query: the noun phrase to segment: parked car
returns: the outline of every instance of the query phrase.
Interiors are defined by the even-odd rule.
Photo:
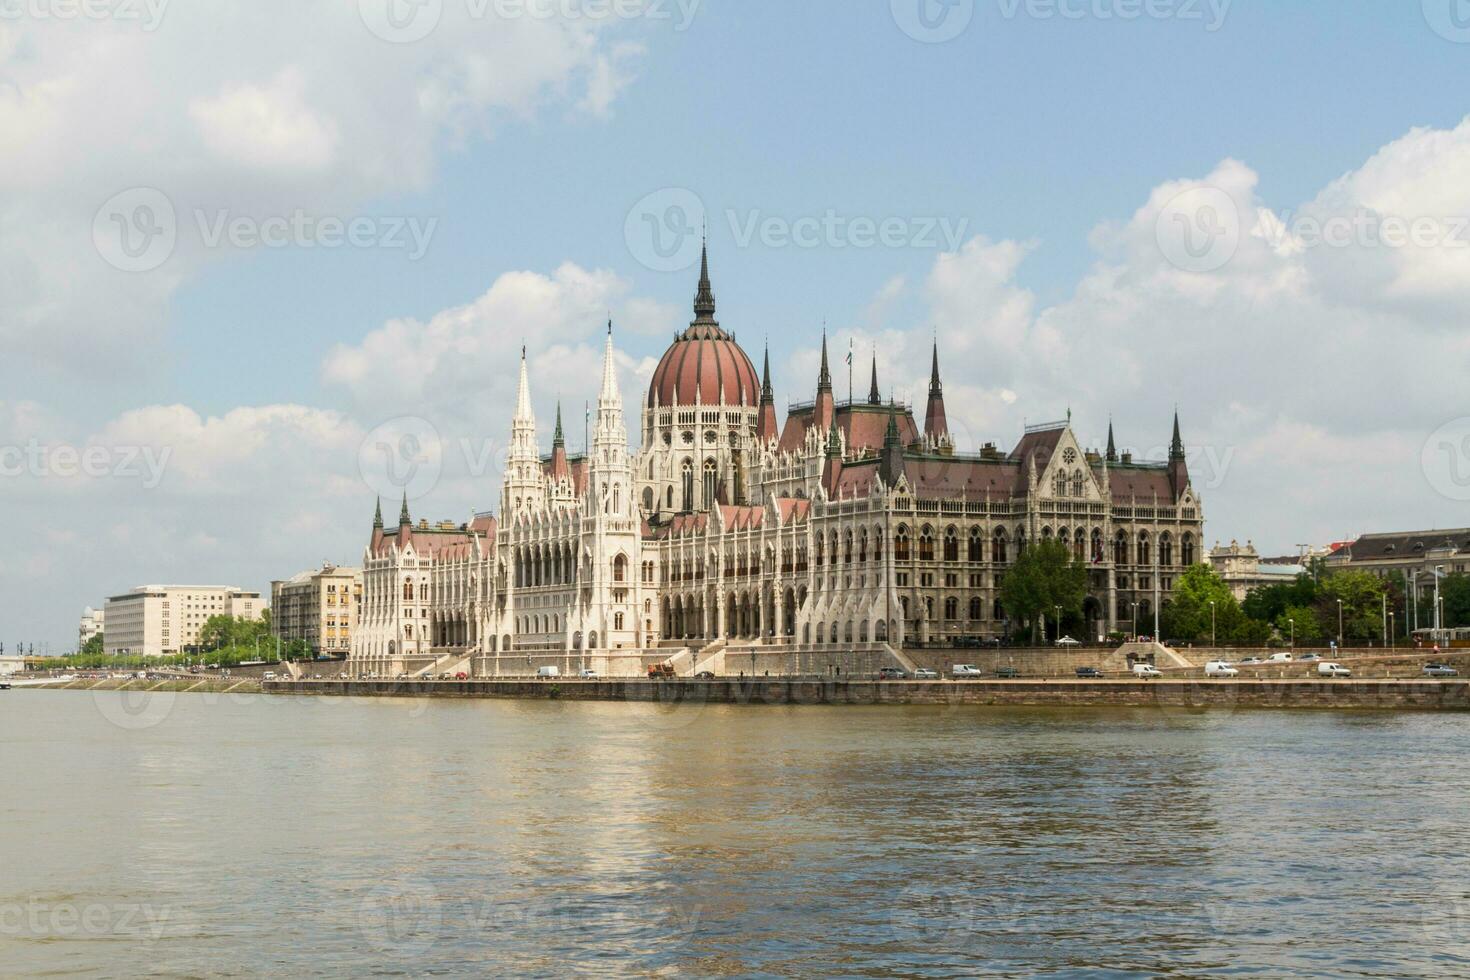
[[[1301,662],[1316,662],[1322,660],[1321,655],[1314,652],[1309,652],[1302,655],[1297,659]]]
[[[1018,668],[1011,666],[1001,666],[996,669],[996,677],[999,679],[1015,679],[1020,676]]]
[[[1103,675],[1100,669],[1094,666],[1080,666],[1075,669],[1076,678],[1085,679],[1101,679]]]
[[[579,671],[579,677],[582,679],[596,679],[599,675],[594,669],[588,668],[584,668]]]
[[[1081,642],[1069,636],[1064,636],[1055,641],[1056,646],[1061,647],[1080,646]]]
[[[695,675],[697,679],[708,680],[712,680],[716,678],[715,672],[706,670],[699,672]]]
[[[1238,662],[1239,666],[1259,665],[1265,662],[1262,658],[1253,656],[1245,658]]]
[[[892,667],[883,667],[878,672],[878,678],[881,680],[890,680],[905,679],[909,676],[905,671],[900,668]]]
[[[1458,670],[1450,666],[1439,663],[1427,663],[1422,669],[1423,676],[1430,677],[1458,677]]]
[[[262,678],[265,681],[271,681],[275,680],[277,676],[275,672],[271,671],[267,671],[263,673]]]
[[[539,679],[554,679],[561,677],[561,672],[559,666],[544,666],[537,669],[536,677]]]
[[[1278,652],[1270,655],[1266,663],[1278,664],[1281,663],[1292,663],[1294,658],[1292,653],[1288,652]]]
[[[1153,665],[1145,663],[1135,663],[1132,667],[1132,672],[1135,677],[1141,679],[1151,679],[1163,677],[1163,672]]]
[[[1209,661],[1205,667],[1205,673],[1206,677],[1237,677],[1240,671],[1227,661]]]
[[[935,680],[940,679],[939,673],[931,669],[930,668],[916,668],[913,674],[913,679],[924,680]]]
[[[1341,677],[1346,678],[1351,677],[1351,671],[1340,663],[1328,661],[1323,661],[1317,665],[1317,672],[1319,676],[1332,677]]]
[[[983,672],[976,665],[968,664],[957,664],[952,666],[951,676],[955,678],[974,677],[979,677],[983,676]]]
[[[468,680],[468,674],[462,671],[455,674],[455,680],[459,681],[463,681]],[[343,676],[345,677],[345,673]]]

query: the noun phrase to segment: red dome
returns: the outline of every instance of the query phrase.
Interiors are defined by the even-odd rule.
[[[694,405],[697,401],[705,405],[719,404],[723,398],[725,405],[755,407],[759,406],[761,383],[752,362],[736,342],[718,326],[710,323],[696,323],[678,337],[662,358],[653,375],[648,396],[648,406]]]

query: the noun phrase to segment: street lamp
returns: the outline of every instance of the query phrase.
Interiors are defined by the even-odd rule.
[[[1136,643],[1137,637],[1137,615],[1138,601],[1131,601],[1132,613],[1132,638]]]
[[[1056,613],[1056,639],[1061,640],[1061,624],[1062,608],[1059,604],[1054,606]]]
[[[1339,652],[1343,647],[1343,599],[1336,599],[1339,612],[1339,630],[1337,644]]]
[[[1395,649],[1395,633],[1394,620],[1395,614],[1392,610],[1388,612],[1389,622],[1388,642],[1391,650]]]
[[[1289,625],[1290,637],[1290,647],[1293,651],[1295,646],[1294,639],[1294,618],[1288,618]]]
[[[1440,581],[1443,574],[1444,565],[1437,565],[1435,568],[1435,634],[1436,644],[1440,639],[1440,632],[1442,628],[1442,598],[1440,590]]]
[[[1212,599],[1209,603],[1211,610],[1212,627],[1211,628],[1211,646],[1213,649],[1216,645],[1216,602]]]

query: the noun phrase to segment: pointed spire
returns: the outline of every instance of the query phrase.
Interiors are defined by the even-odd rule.
[[[1116,462],[1118,457],[1115,445],[1113,424],[1110,418],[1108,429],[1107,446],[1105,456],[1105,460],[1109,462]]]
[[[931,378],[925,417],[925,436],[932,446],[943,449],[952,446],[947,425],[947,418],[939,372],[939,367],[936,338],[933,346]]]
[[[616,376],[615,356],[612,332],[612,323],[609,319],[605,344],[601,392],[599,398],[599,405],[616,403],[620,403],[620,395],[617,387]]]
[[[524,420],[532,418],[532,413],[527,366],[526,349],[523,344],[521,352],[516,411],[515,418],[519,420]]]
[[[376,529],[382,529],[384,526],[381,504],[381,498],[379,497],[376,504],[373,526]]]
[[[873,356],[872,363],[871,384],[868,399],[868,404],[874,406],[881,405],[881,397],[878,384],[876,350]]]
[[[767,343],[764,351],[762,375],[761,396],[761,404],[774,403],[774,396],[769,363],[769,348]]]
[[[832,384],[829,367],[826,330],[824,325],[822,336],[821,355],[821,362],[818,385],[818,391],[832,391]]]
[[[930,395],[934,396],[942,393],[942,387],[940,379],[939,366],[937,348],[937,338],[933,346],[930,388]]]
[[[898,424],[898,411],[894,402],[890,397],[888,420],[884,443],[885,449],[902,448],[901,436]]]
[[[1177,407],[1174,414],[1173,431],[1169,455],[1171,460],[1184,459],[1186,454],[1182,440],[1181,435],[1178,412]]]
[[[558,400],[556,408],[556,420],[553,441],[553,448],[564,448],[565,444],[562,421],[562,414],[560,402]]]
[[[716,304],[710,279],[708,261],[708,247],[707,236],[702,246],[701,261],[701,273],[694,304],[695,322],[705,324],[715,324]]]
[[[403,495],[400,516],[400,527],[410,525],[411,521],[406,493],[406,490]]]

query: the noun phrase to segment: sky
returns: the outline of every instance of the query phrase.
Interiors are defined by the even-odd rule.
[[[923,401],[931,343],[938,340],[949,416],[961,449],[1014,444],[1025,425],[1068,416],[1085,444],[1101,445],[1111,419],[1121,447],[1160,457],[1177,407],[1210,541],[1249,540],[1273,554],[1373,531],[1470,525],[1470,411],[1463,382],[1470,343],[1470,5],[1461,0],[806,0],[212,0],[0,0],[0,516],[8,527],[0,577],[0,641],[71,649],[81,609],[146,582],[217,583],[257,589],[323,562],[358,563],[379,495],[391,519],[405,490],[415,518],[459,520],[495,508],[522,344],[544,444],[560,401],[573,449],[582,441],[579,413],[595,393],[604,325],[612,317],[624,400],[635,411],[659,355],[689,318],[704,228],[721,320],[756,362],[768,343],[779,406],[812,396],[824,323],[837,361],[854,350],[860,389],[875,351],[884,393]]]

